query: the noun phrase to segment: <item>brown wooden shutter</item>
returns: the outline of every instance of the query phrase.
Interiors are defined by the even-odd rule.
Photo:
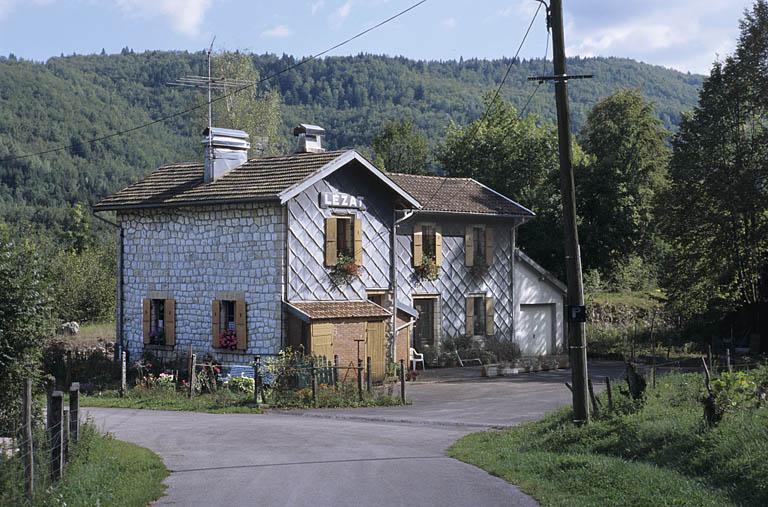
[[[151,321],[151,299],[143,299],[143,316],[142,320],[143,328],[143,342],[145,345],[150,343]]]
[[[325,265],[329,267],[335,266],[338,254],[337,251],[337,217],[329,217],[325,219],[325,249],[324,253],[325,261]]]
[[[474,265],[474,255],[473,232],[473,226],[467,226],[465,230],[465,266],[470,267]]]
[[[247,321],[246,302],[243,300],[237,300],[235,303],[235,318],[237,342],[237,350],[246,350],[247,346]]]
[[[363,252],[362,229],[362,220],[358,218],[354,218],[353,227],[354,244],[353,245],[354,259],[356,266],[362,266],[363,262]]]
[[[220,347],[220,313],[221,307],[220,300],[213,300],[211,309],[212,323],[211,330],[212,328],[212,341],[213,347]]]
[[[489,336],[494,334],[494,297],[485,297],[485,334]]]
[[[494,252],[494,239],[493,230],[491,226],[486,226],[485,231],[485,260],[486,266],[491,266],[493,262]]]
[[[419,224],[415,224],[413,228],[413,266],[416,267],[421,266],[423,261],[423,237],[422,226]]]
[[[175,300],[171,299],[165,299],[164,304],[165,344],[171,346],[175,346],[176,335],[175,330],[175,314],[176,316]]]
[[[466,310],[465,315],[465,334],[468,336],[474,336],[474,297],[466,297],[465,300],[465,306]]]
[[[435,226],[435,261],[437,266],[440,267],[442,264],[442,256],[443,258],[442,249],[442,232],[440,226]]]

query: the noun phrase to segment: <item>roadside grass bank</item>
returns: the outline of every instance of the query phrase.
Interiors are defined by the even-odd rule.
[[[764,394],[768,384],[768,368],[764,366],[749,373],[724,374],[713,381],[714,391],[723,413],[717,426],[709,427],[704,421],[701,400],[705,392],[702,374],[675,374],[659,378],[657,389],[648,389],[643,400],[636,401],[614,390],[614,411],[607,411],[607,398],[601,394],[603,410],[589,425],[577,427],[571,423],[572,410],[565,409],[549,415],[538,421],[507,430],[471,434],[458,441],[448,450],[451,456],[477,466],[518,486],[545,506],[662,505],[768,505],[768,410]]]
[[[381,388],[375,388],[371,394],[364,391],[362,402],[359,398],[356,385],[349,383],[341,383],[336,387],[321,385],[317,391],[317,403],[313,402],[311,388],[278,392],[274,390],[265,390],[262,404],[255,404],[253,397],[252,379],[244,379],[251,380],[250,384],[237,389],[220,388],[213,392],[200,393],[190,398],[184,392],[171,389],[134,387],[128,390],[124,397],[120,397],[119,391],[113,390],[81,396],[81,406],[203,412],[214,413],[261,413],[266,408],[348,408],[399,405],[399,400]]]
[[[36,478],[35,495],[31,505],[49,507],[57,506],[82,507],[98,505],[104,507],[112,506],[143,507],[163,496],[166,487],[162,483],[169,473],[159,456],[145,448],[115,439],[111,436],[100,434],[92,424],[83,424],[80,429],[80,440],[74,450],[70,461],[61,480],[53,485],[47,479],[47,466],[36,466]],[[0,468],[8,468],[2,476],[0,495],[0,505],[30,505],[24,496],[23,466],[20,461],[16,463],[5,461]],[[45,460],[46,453],[40,453],[36,460]]]

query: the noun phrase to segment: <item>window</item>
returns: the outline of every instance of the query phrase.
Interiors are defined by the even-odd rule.
[[[325,219],[325,229],[324,258],[326,267],[335,267],[341,257],[345,257],[354,259],[354,264],[361,267],[363,260],[362,237],[362,220],[351,215],[343,216],[332,216]]]
[[[247,326],[246,323],[246,305],[244,300],[223,300],[214,300],[212,304],[212,335],[214,347],[232,350],[246,350],[246,345]]]
[[[485,255],[485,230],[483,227],[475,226],[472,228],[473,240],[473,256],[475,260],[475,264],[478,264],[484,261]]]
[[[489,336],[494,334],[494,301],[492,297],[488,297],[481,295],[469,296],[466,299],[466,319],[465,334],[468,336]]]
[[[171,299],[162,299],[152,298],[143,300],[143,336],[145,345],[175,346],[175,300]]]
[[[427,265],[430,259],[438,269],[442,263],[442,232],[440,227],[434,224],[415,224],[413,228],[413,267],[421,267]]]
[[[434,225],[422,225],[423,243],[423,255],[428,258],[435,259],[436,249],[436,231]]]
[[[492,264],[494,252],[493,230],[491,226],[476,225],[471,225],[466,227],[465,232],[465,265],[468,267],[486,267]]]

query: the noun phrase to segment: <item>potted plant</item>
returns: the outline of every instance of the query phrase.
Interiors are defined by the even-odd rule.
[[[330,278],[337,284],[343,283],[347,284],[351,282],[353,278],[357,277],[359,273],[359,267],[355,262],[353,257],[346,255],[339,255],[335,265],[330,270]]]
[[[219,342],[219,347],[230,350],[235,350],[237,347],[237,336],[235,331],[231,330],[226,330],[220,335]]]
[[[415,267],[415,273],[417,278],[422,281],[433,281],[438,278],[440,269],[434,257],[425,255],[422,259],[422,263]]]

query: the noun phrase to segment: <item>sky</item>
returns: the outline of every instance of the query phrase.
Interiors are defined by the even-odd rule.
[[[0,0],[0,53],[40,61],[62,54],[116,53],[126,46],[136,51],[157,49],[198,51],[206,48],[215,34],[215,49],[308,56],[319,52],[413,4],[414,0]],[[713,62],[733,52],[739,32],[739,19],[754,0],[564,0],[566,52],[568,56],[619,56],[689,72],[707,74]],[[331,53],[337,55],[364,53],[400,55],[416,59],[437,60],[512,57],[538,5],[537,0],[430,0],[393,22]],[[541,12],[520,55],[525,58],[543,57],[547,35],[544,17]]]

